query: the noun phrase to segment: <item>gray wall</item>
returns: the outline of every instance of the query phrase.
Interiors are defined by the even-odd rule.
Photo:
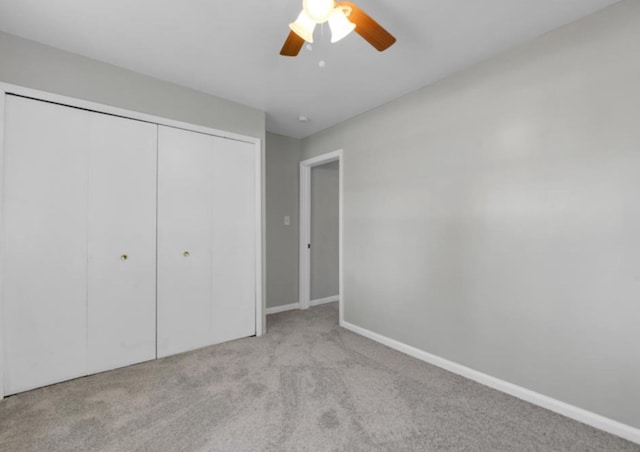
[[[311,235],[310,278],[311,300],[316,300],[339,295],[339,162],[331,162],[331,163],[311,168]]]
[[[4,33],[0,31],[0,81],[100,103],[195,124],[243,134],[265,140],[265,113],[261,111],[197,91],[149,77],[124,69]]]
[[[491,375],[628,424],[640,428],[640,199],[640,1],[629,0],[544,36],[527,45],[304,140],[304,158],[344,148],[345,317],[347,321]]]
[[[266,289],[267,307],[273,307],[295,303],[299,302],[299,279],[298,275],[299,249],[299,165],[301,153],[301,141],[296,139],[268,133],[266,137],[266,232],[267,260]],[[290,226],[284,226],[284,216],[290,216]]]

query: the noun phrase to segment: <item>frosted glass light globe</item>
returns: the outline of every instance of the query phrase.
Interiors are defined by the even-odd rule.
[[[307,13],[303,9],[295,22],[289,24],[290,29],[303,39],[309,43],[313,43],[313,34],[316,24],[314,20],[309,17]]]
[[[343,10],[338,7],[337,6],[332,13],[329,19],[329,24],[331,31],[331,42],[334,43],[339,41],[345,37],[355,29],[356,25],[349,21]]]
[[[303,0],[303,8],[309,17],[318,23],[323,23],[327,21],[333,11],[335,5],[334,0]]]

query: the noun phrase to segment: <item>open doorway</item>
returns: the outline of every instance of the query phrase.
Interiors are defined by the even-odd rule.
[[[311,306],[335,301],[339,301],[339,319],[342,324],[343,318],[342,239],[343,197],[343,151],[339,150],[300,162],[300,298],[299,303],[302,310]]]

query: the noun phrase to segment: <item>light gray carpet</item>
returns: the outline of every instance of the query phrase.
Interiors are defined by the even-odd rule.
[[[630,443],[418,361],[337,327],[337,304],[269,316],[269,334],[262,338],[249,338],[48,387],[11,397],[0,403],[0,451],[415,451],[640,451],[640,447]]]

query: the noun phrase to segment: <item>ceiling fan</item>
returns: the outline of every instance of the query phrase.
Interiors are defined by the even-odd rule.
[[[334,43],[342,39],[354,30],[368,42],[379,51],[384,51],[396,42],[396,38],[387,31],[374,20],[353,3],[348,1],[337,2],[333,0],[303,0],[303,9],[296,20],[288,26],[291,30],[280,52],[281,56],[297,56],[305,41],[313,44],[313,34],[316,24],[322,24],[328,21],[331,31],[331,42]]]

